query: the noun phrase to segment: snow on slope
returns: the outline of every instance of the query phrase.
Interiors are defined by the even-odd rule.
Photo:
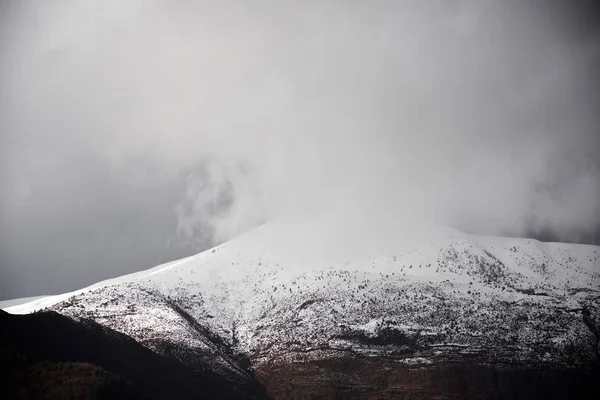
[[[102,281],[78,290],[57,295],[31,297],[0,302],[0,307],[6,311],[13,314],[28,314],[48,307],[72,297],[97,289],[109,286],[116,285],[135,280],[181,263],[187,260],[185,257],[184,259],[172,261],[146,270]]]
[[[27,297],[8,300],[2,301],[0,301],[0,309],[3,309],[27,303],[30,303],[36,300],[39,300],[48,296],[34,296],[30,297]]]
[[[74,317],[89,317],[130,335],[157,351],[174,352],[187,363],[190,355],[180,349],[194,349],[195,356],[215,359],[215,366],[236,374],[244,374],[231,360],[234,352],[247,355],[254,364],[304,357],[325,357],[348,351],[366,354],[391,354],[412,359],[450,358],[472,354],[504,360],[580,362],[592,357],[598,343],[588,325],[599,323],[600,249],[594,246],[539,242],[534,240],[469,235],[447,227],[410,229],[390,223],[364,224],[340,231],[339,225],[346,222],[334,218],[321,224],[310,220],[288,220],[264,225],[231,241],[194,256],[138,273],[99,283],[83,290],[8,308],[7,312],[24,313],[47,307]]]

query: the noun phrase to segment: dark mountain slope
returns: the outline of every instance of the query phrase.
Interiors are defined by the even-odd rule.
[[[551,399],[600,399],[600,387],[598,379],[600,371],[597,366],[570,368],[545,366],[541,367],[522,367],[518,365],[511,367],[499,364],[484,364],[466,359],[447,362],[424,363],[409,365],[403,363],[401,358],[390,355],[378,355],[374,356],[338,354],[327,359],[297,361],[264,366],[257,371],[258,376],[273,396],[278,399],[408,399],[415,400],[438,399],[458,400],[463,399],[510,399],[514,400]]]
[[[233,382],[212,372],[209,368],[194,370],[173,359],[159,355],[127,336],[89,320],[76,321],[54,312],[45,312],[26,315],[12,315],[0,310],[0,373],[3,378],[0,393],[1,398],[79,398],[83,399],[98,398],[198,399],[223,398],[267,398],[264,388],[253,379]]]
[[[0,397],[14,400],[37,399],[51,400],[68,399],[145,399],[137,389],[130,383],[93,364],[73,362],[43,362],[31,363],[23,359],[14,363],[4,371],[2,383],[0,390]]]

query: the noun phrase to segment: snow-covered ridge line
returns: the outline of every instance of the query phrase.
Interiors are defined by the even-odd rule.
[[[41,295],[39,296],[35,296],[20,298],[12,299],[10,300],[0,301],[0,309],[5,309],[9,307],[12,307],[32,302],[47,297],[47,295]]]
[[[137,273],[105,281],[81,290],[9,308],[8,312],[25,313],[46,307],[75,318],[90,318],[129,335],[158,352],[176,347],[184,363],[196,357],[213,359],[215,367],[235,374],[223,349],[247,356],[256,367],[274,362],[286,362],[297,359],[329,357],[342,351],[370,355],[390,354],[400,357],[455,360],[469,353],[485,359],[492,356],[507,362],[559,362],[578,363],[590,361],[598,346],[590,326],[600,325],[600,248],[596,246],[538,242],[534,240],[471,235],[447,227],[423,228],[410,233],[395,231],[391,223],[381,230],[362,226],[341,232],[333,226],[314,224],[310,221],[281,221],[267,224],[203,253]]]
[[[311,270],[340,265],[345,269],[351,265],[356,267],[382,257],[392,259],[393,263],[378,266],[392,273],[400,265],[439,265],[440,252],[445,251],[450,263],[469,262],[454,249],[475,251],[475,257],[485,257],[489,254],[514,272],[532,279],[540,279],[540,274],[532,266],[544,269],[544,275],[551,274],[558,283],[564,270],[577,263],[579,270],[585,269],[597,275],[600,268],[600,251],[597,246],[557,243],[544,243],[530,239],[484,236],[465,234],[452,228],[445,227],[417,230],[413,236],[403,232],[396,235],[400,240],[389,240],[396,233],[387,231],[382,235],[363,235],[353,232],[342,235],[336,230],[329,227],[313,226],[310,222],[279,221],[264,225],[221,245],[197,255],[159,265],[150,269],[99,282],[85,288],[63,294],[43,297],[22,304],[6,307],[5,311],[12,313],[28,313],[45,308],[74,296],[104,287],[139,280],[151,280],[161,286],[172,272],[185,281],[196,281],[200,284],[221,280],[234,279],[250,266],[265,271],[271,270],[274,265],[284,265],[288,273]],[[437,281],[442,275],[439,268],[404,272],[415,278],[430,278]],[[585,281],[587,273],[579,275],[578,281]],[[193,279],[189,274],[198,274]]]
[[[25,314],[46,308],[75,296],[94,290],[109,286],[130,282],[162,271],[180,264],[191,258],[190,256],[182,259],[168,262],[154,267],[150,269],[121,276],[101,281],[84,288],[69,292],[57,295],[39,296],[5,301],[0,303],[0,308],[7,312],[14,314]],[[16,302],[18,304],[10,304]]]

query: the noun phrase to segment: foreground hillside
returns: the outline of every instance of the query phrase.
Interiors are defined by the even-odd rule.
[[[228,380],[206,368],[194,370],[171,358],[156,354],[125,335],[88,320],[78,322],[54,312],[44,312],[21,316],[12,315],[0,310],[0,372],[2,376],[0,387],[0,398],[29,399],[208,399],[216,398],[245,399],[267,398],[265,390],[253,378],[234,382]]]
[[[193,368],[207,364],[213,372],[236,382],[253,370],[276,398],[356,398],[374,396],[382,398],[549,398],[588,389],[598,361],[600,320],[600,251],[598,247],[470,235],[445,227],[397,230],[393,225],[355,227],[340,233],[332,221],[321,225],[308,221],[288,221],[265,225],[218,247],[192,257],[96,285],[72,294],[49,297],[6,309],[13,313],[25,313],[46,307],[73,318],[88,318],[128,335],[156,352],[173,357]]]

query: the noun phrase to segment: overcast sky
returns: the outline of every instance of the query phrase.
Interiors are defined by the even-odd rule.
[[[333,208],[364,217],[450,225],[468,231],[600,244],[600,34],[598,13],[583,2],[557,1],[287,1],[0,1],[0,299],[62,292],[200,251],[263,222],[294,213]]]

